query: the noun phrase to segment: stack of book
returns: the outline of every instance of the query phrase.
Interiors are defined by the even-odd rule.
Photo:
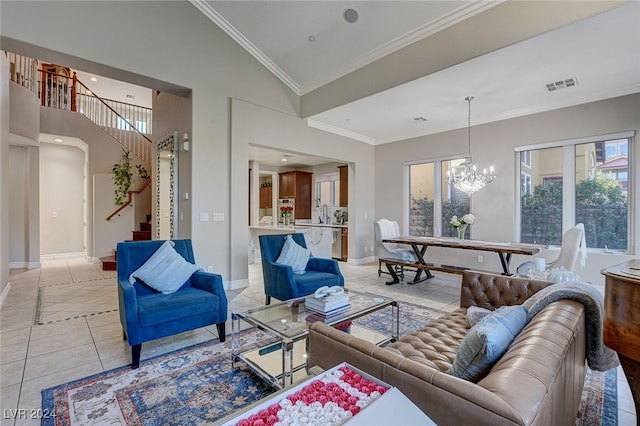
[[[349,299],[347,294],[343,293],[344,294],[333,295],[317,298],[313,296],[310,296],[305,299],[305,305],[306,309],[311,314],[307,317],[307,321],[316,321],[320,320],[324,322],[329,322],[346,316],[350,308]]]

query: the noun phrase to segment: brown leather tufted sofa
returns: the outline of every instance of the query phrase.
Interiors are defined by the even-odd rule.
[[[574,425],[585,380],[585,318],[583,305],[574,301],[564,300],[550,304],[527,324],[486,377],[475,383],[454,377],[446,373],[454,360],[457,347],[469,328],[466,318],[467,309],[472,305],[492,309],[505,305],[520,304],[533,294],[551,283],[519,278],[468,271],[463,274],[460,307],[414,332],[383,348],[318,322],[310,326],[308,365],[327,369],[342,362],[347,362],[399,389],[433,420],[439,425]]]

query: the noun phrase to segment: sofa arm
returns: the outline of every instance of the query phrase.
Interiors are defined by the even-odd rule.
[[[138,318],[137,294],[134,287],[127,279],[118,281],[118,291],[119,313],[121,323],[124,332],[131,345],[140,343],[140,337],[138,331],[139,325]]]
[[[502,306],[514,305],[521,304],[532,295],[547,286],[553,284],[553,282],[510,276],[485,273],[474,271],[464,271],[462,279],[460,303],[460,307],[467,308],[471,306],[476,306],[492,310]]]
[[[292,268],[293,267],[272,262],[263,261],[263,277],[265,292],[266,295],[274,297],[279,300],[287,300],[298,296],[297,288],[291,287],[296,285]]]
[[[333,259],[321,258],[313,257],[309,259],[305,270],[331,273],[341,277],[341,284],[344,284],[344,279],[339,268],[338,262]]]
[[[222,275],[200,271],[196,271],[191,277],[191,286],[198,289],[214,294],[220,299],[220,311],[226,313],[228,303],[226,293],[223,284]]]

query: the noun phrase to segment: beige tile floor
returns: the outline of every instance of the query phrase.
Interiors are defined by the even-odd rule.
[[[10,410],[25,409],[27,414],[41,407],[41,390],[130,363],[130,348],[123,338],[119,321],[115,271],[101,271],[99,264],[88,263],[82,258],[64,258],[43,261],[42,268],[34,270],[12,270],[10,274],[11,290],[2,307],[0,319],[0,408],[2,412],[0,426],[39,424],[39,419],[12,419]],[[457,308],[459,300],[460,276],[438,273],[434,279],[415,285],[403,283],[392,286],[384,285],[389,276],[377,277],[377,264],[357,266],[341,262],[340,266],[349,288],[391,296],[400,300],[449,311]],[[142,359],[147,358],[217,337],[217,330],[212,326],[143,344]],[[228,291],[230,310],[237,312],[264,305],[261,268],[259,264],[249,265],[249,287],[235,291]],[[636,425],[632,398],[626,380],[619,370],[619,425]]]

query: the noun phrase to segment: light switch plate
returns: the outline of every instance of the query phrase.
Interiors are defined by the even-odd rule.
[[[224,221],[224,213],[223,213],[218,212],[213,214],[213,221]]]
[[[200,215],[200,220],[201,222],[205,222],[210,220],[210,216],[208,212],[201,212]]]

